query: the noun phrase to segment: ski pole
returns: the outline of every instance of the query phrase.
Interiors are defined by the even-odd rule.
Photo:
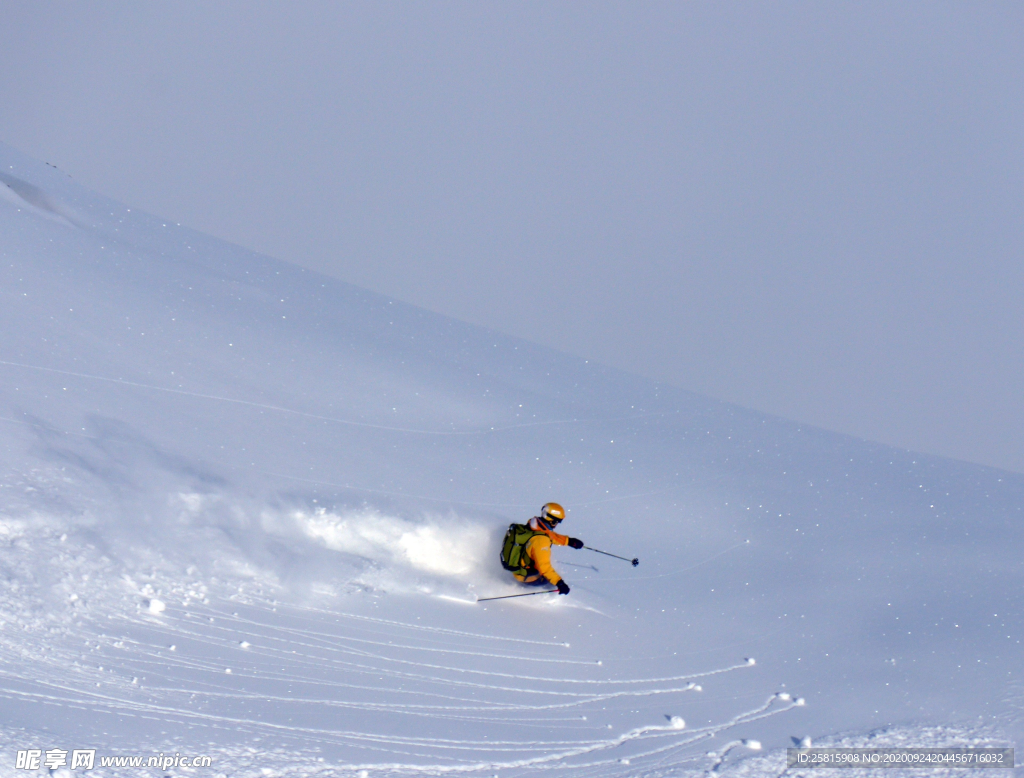
[[[585,548],[592,551],[629,562],[635,567],[638,566],[639,562],[638,558],[630,559],[603,551],[587,546],[582,546]]]
[[[525,593],[484,598],[478,598],[477,602],[492,600],[503,599],[517,597],[530,596],[547,593],[553,593],[558,592],[558,589],[553,589],[549,590],[545,590]]]

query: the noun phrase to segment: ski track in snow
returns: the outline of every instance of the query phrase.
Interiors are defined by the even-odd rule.
[[[673,696],[700,690],[692,681],[749,668],[748,662],[669,678],[595,678],[534,676],[434,662],[437,653],[503,661],[553,662],[600,670],[595,661],[542,655],[530,651],[567,650],[563,643],[520,640],[524,653],[513,655],[481,650],[474,644],[507,644],[510,639],[325,610],[281,607],[272,615],[265,603],[246,606],[226,602],[140,619],[123,613],[102,620],[86,619],[88,655],[65,645],[25,662],[24,652],[7,640],[1,644],[4,668],[0,697],[92,711],[106,710],[120,717],[185,722],[200,720],[207,726],[282,736],[352,749],[404,754],[409,761],[365,761],[343,767],[380,774],[452,774],[515,769],[579,771],[681,750],[742,724],[790,710],[774,696],[764,704],[719,723],[690,730],[655,723],[609,737],[586,737],[588,727],[580,716],[598,704],[622,697]],[[491,725],[493,738],[411,737],[383,733],[401,729],[399,725],[360,730],[296,725],[246,718],[205,710],[221,700],[271,701],[302,710],[305,717],[315,718],[325,709],[340,709]],[[579,738],[501,738],[499,732],[528,729],[511,717],[528,714],[525,724],[548,731],[553,725],[579,732]],[[330,629],[331,621],[361,624],[380,635],[376,640]],[[423,631],[444,637],[447,648],[419,646],[402,638]],[[190,681],[177,687],[162,681],[133,684],[131,679],[156,675]],[[41,680],[73,666],[79,684]],[[282,627],[274,623],[283,617],[313,621],[311,628]],[[575,714],[538,719],[533,713],[569,709]],[[382,683],[348,683],[327,678],[378,678]],[[537,705],[538,698],[568,698],[565,702]],[[524,703],[509,703],[509,693],[526,696]],[[267,693],[270,687],[295,690],[290,694]],[[244,609],[256,618],[239,616],[227,608]],[[261,685],[261,691],[245,691],[249,681]],[[527,759],[508,756],[525,751],[535,754]],[[396,683],[417,683],[414,689],[396,688]],[[673,741],[653,748],[648,743],[662,739]],[[370,646],[377,650],[353,650],[352,644]],[[145,639],[128,637],[131,632],[144,632]],[[611,751],[616,755],[594,760],[594,756]],[[622,685],[645,687],[623,692]],[[117,667],[113,679],[104,667]],[[387,701],[404,697],[423,701]],[[664,685],[689,680],[684,686]]]

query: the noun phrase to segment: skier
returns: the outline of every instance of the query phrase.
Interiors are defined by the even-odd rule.
[[[550,552],[552,544],[569,546],[580,550],[584,545],[581,540],[556,533],[554,529],[565,517],[565,510],[560,504],[549,502],[542,507],[540,515],[530,519],[527,525],[512,524],[506,534],[502,549],[501,560],[504,567],[511,572],[518,580],[529,584],[547,582],[555,586],[560,594],[567,595],[571,589],[551,565]]]

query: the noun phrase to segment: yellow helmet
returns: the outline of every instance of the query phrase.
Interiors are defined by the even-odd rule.
[[[556,526],[560,522],[565,519],[565,510],[559,503],[549,502],[542,507],[539,517],[552,527]]]

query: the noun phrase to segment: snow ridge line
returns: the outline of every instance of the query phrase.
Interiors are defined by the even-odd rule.
[[[350,426],[410,434],[445,436],[475,436],[516,430],[529,427],[563,425],[582,423],[602,423],[663,416],[674,412],[660,412],[603,419],[568,419],[541,421],[472,430],[432,430],[389,426],[325,416],[284,407],[227,397],[164,387],[127,380],[1,360],[0,365],[47,372],[80,378],[119,384],[132,387],[228,403],[236,404]]]
[[[317,479],[312,479],[267,471],[254,471],[259,474],[298,482],[384,495],[394,497],[401,497],[447,504],[494,508],[533,508],[532,504],[522,503],[495,503],[459,500],[370,488],[349,484],[344,484]],[[677,489],[681,485],[675,485],[666,488],[640,493],[592,501],[574,503],[574,507],[581,508],[593,505],[636,499],[662,494]],[[627,580],[625,579],[604,579],[608,580]],[[236,468],[241,470],[245,468]]]

